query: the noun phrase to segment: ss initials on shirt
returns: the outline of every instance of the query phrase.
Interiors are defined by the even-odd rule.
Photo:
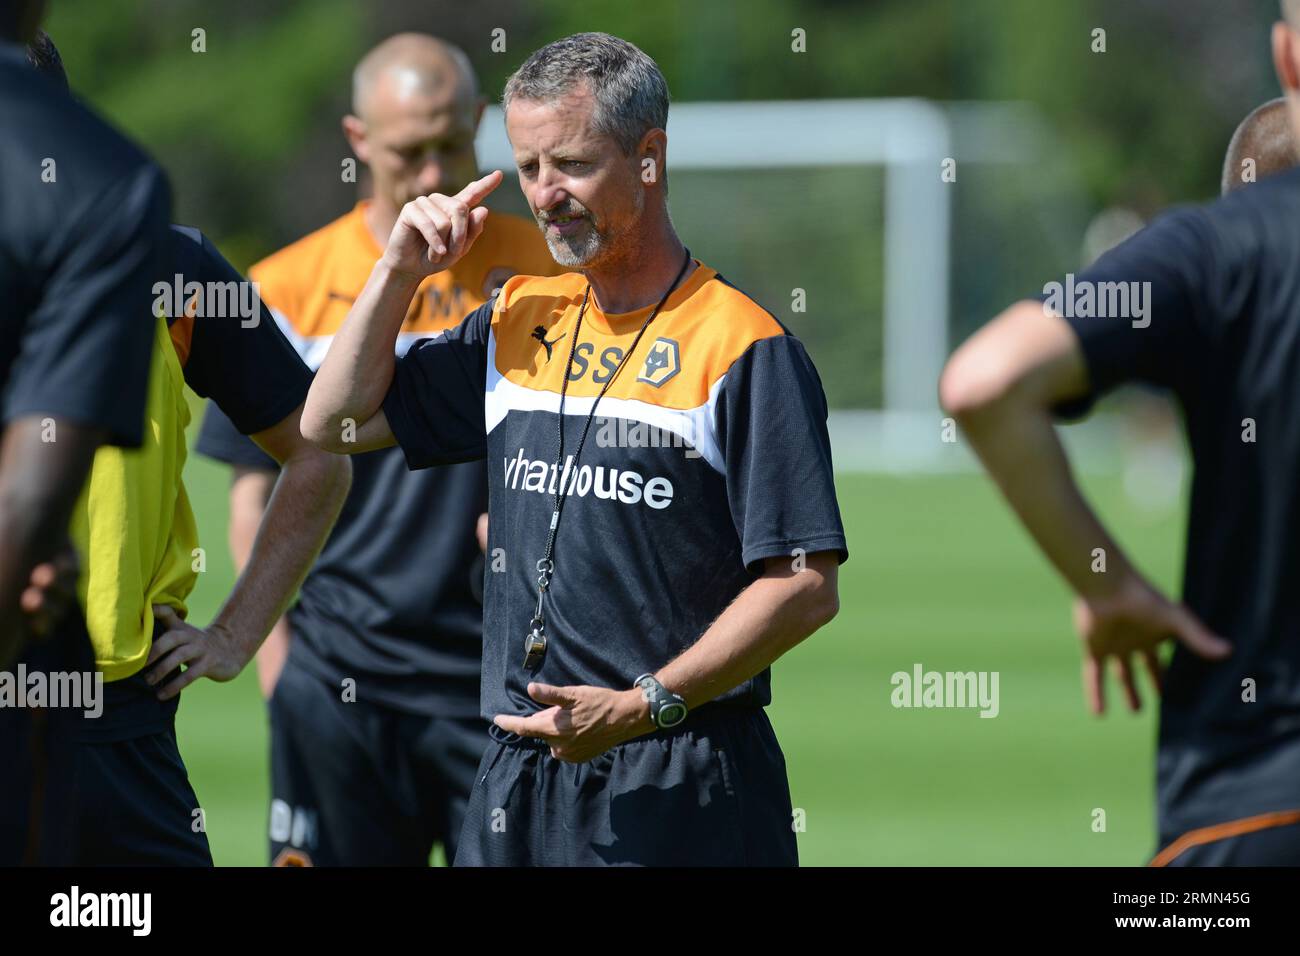
[[[600,366],[592,370],[591,379],[598,384],[603,384],[608,381],[617,368],[624,355],[623,350],[615,346],[608,346],[600,353],[599,360]],[[574,353],[573,368],[569,376],[569,381],[576,381],[586,376],[591,367],[591,359],[595,350],[595,344],[590,342],[578,343]]]

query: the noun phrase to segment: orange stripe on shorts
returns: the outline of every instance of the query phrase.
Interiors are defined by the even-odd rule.
[[[1200,828],[1185,833],[1158,853],[1148,865],[1154,867],[1165,867],[1189,848],[1244,834],[1300,822],[1300,809],[1268,813]]]

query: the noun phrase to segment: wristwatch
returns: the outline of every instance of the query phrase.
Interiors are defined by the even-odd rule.
[[[647,673],[634,680],[634,686],[640,689],[650,708],[650,718],[657,728],[666,729],[676,726],[686,719],[688,711],[684,698],[668,690],[651,674]]]

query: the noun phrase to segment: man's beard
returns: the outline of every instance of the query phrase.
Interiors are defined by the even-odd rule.
[[[604,238],[598,231],[588,218],[586,228],[581,235],[571,236],[564,236],[544,227],[544,237],[553,258],[559,265],[570,267],[581,267],[590,263],[597,258],[604,244]]]
[[[628,234],[637,228],[643,204],[643,197],[638,193],[637,214],[623,229],[613,233],[604,232],[597,227],[589,211],[574,204],[536,216],[553,259],[560,265],[571,268],[589,267],[601,260],[609,260],[615,257],[621,248],[627,245]],[[553,218],[566,215],[580,216],[585,220],[586,228],[578,235],[566,236],[548,228],[548,222]]]

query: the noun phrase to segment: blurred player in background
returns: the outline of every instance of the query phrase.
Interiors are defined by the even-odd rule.
[[[1120,416],[1119,429],[1123,451],[1125,492],[1134,505],[1147,513],[1172,513],[1181,506],[1180,492],[1187,462],[1178,411],[1165,392],[1137,388],[1125,397],[1124,414]],[[1222,195],[1300,163],[1283,98],[1277,98],[1256,108],[1239,125],[1230,140],[1221,173]],[[1140,219],[1131,230],[1108,245],[1112,247],[1141,228]]]
[[[141,443],[153,329],[147,314],[151,283],[163,271],[170,202],[164,174],[140,150],[29,67],[24,44],[34,39],[41,5],[3,0],[0,15],[0,671],[74,675],[93,671],[89,639],[72,590],[57,595],[53,559],[69,552],[68,521],[99,445],[137,446]],[[73,730],[83,711],[64,707],[25,708],[8,699],[0,708],[0,864],[68,864],[75,854]]]
[[[1076,288],[1130,307],[1097,312],[1060,300],[1019,302],[978,332],[952,356],[940,382],[941,403],[962,422],[965,432],[1016,513],[1075,592],[1075,622],[1084,643],[1083,682],[1092,711],[1104,711],[1104,669],[1111,664],[1132,710],[1140,707],[1135,668],[1144,665],[1162,695],[1157,770],[1159,865],[1300,865],[1300,639],[1300,431],[1294,420],[1300,389],[1300,182],[1289,140],[1278,136],[1276,107],[1267,107],[1233,139],[1223,178],[1240,177],[1241,158],[1255,159],[1260,177],[1277,168],[1286,170],[1206,206],[1174,210],[1104,256],[1073,281]],[[1127,381],[1170,388],[1182,409],[1194,464],[1182,604],[1165,599],[1134,567],[1082,498],[1052,424],[1054,415],[1079,415],[1102,393]],[[1285,21],[1274,26],[1272,51],[1294,137],[1300,129],[1300,0],[1285,0]],[[1170,637],[1176,641],[1166,674],[1157,651]]]
[[[483,562],[475,526],[486,509],[486,469],[481,461],[411,473],[397,449],[357,456],[353,488],[335,530],[292,607],[258,657],[263,692],[270,700],[272,764],[271,858],[285,865],[425,865],[436,842],[451,862],[476,766],[489,738],[479,714]],[[259,263],[249,270],[280,324],[309,366],[316,369],[386,244],[405,202],[432,192],[456,192],[478,176],[474,139],[485,103],[465,53],[431,36],[407,33],[388,38],[364,57],[353,72],[353,112],[342,121],[355,156],[370,170],[374,198]],[[395,343],[399,355],[416,340],[454,326],[514,274],[551,274],[558,270],[532,222],[497,213],[473,250],[455,268],[424,280],[413,298]],[[278,487],[274,464],[232,430],[225,417],[213,408],[206,415],[197,450],[235,466],[231,492],[230,548],[241,567],[271,490]]]
[[[532,54],[508,82],[503,102],[520,185],[557,261],[580,270],[555,277],[518,276],[455,328],[394,358],[393,343],[421,279],[475,256],[495,217],[479,204],[503,179],[496,171],[455,194],[422,197],[408,204],[312,385],[303,420],[304,435],[341,454],[399,444],[413,469],[489,457],[491,553],[503,555],[502,572],[486,575],[482,707],[494,724],[466,815],[455,865],[794,865],[798,857],[784,757],[764,710],[771,698],[770,665],[838,612],[837,569],[848,553],[835,495],[822,384],[801,343],[764,309],[688,252],[672,225],[667,200],[668,86],[655,61],[629,42],[603,33],[567,36]]]
[[[181,690],[201,677],[227,682],[242,670],[285,608],[322,544],[346,494],[351,466],[334,456],[323,455],[301,438],[298,422],[310,374],[248,285],[198,230],[174,225],[167,235],[165,264],[157,274],[165,292],[156,287],[137,305],[144,315],[150,308],[153,349],[141,447],[130,452],[104,447],[96,453],[85,488],[73,512],[70,532],[85,566],[78,588],[104,690],[103,713],[78,725],[77,846],[74,859],[80,865],[211,865],[203,817],[177,746],[174,723]],[[182,477],[190,412],[183,390],[186,384],[224,409],[238,427],[283,465],[283,485],[268,509],[250,561],[213,622],[202,630],[186,623],[186,601],[205,562]],[[61,63],[50,40],[28,50],[32,63],[66,89]]]
[[[1296,136],[1291,127],[1285,97],[1278,97],[1263,104],[1251,112],[1234,131],[1225,158],[1221,180],[1221,193],[1225,195],[1246,185],[1299,165],[1300,157]]]

